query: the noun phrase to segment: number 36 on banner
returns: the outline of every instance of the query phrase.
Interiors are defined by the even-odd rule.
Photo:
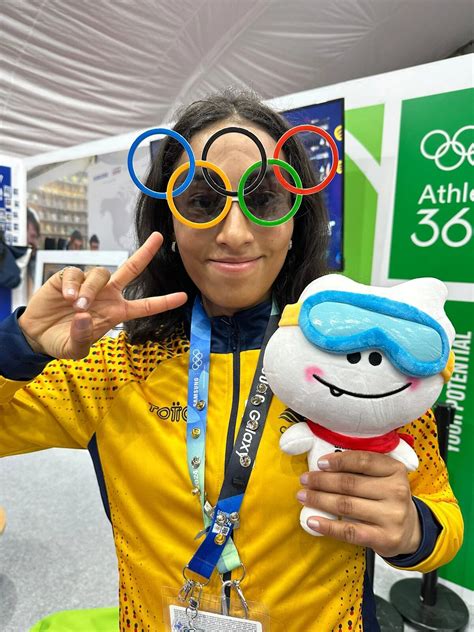
[[[463,216],[470,210],[469,207],[464,207],[447,221],[441,228],[433,218],[438,212],[440,208],[420,209],[416,214],[425,216],[418,222],[418,226],[425,226],[430,229],[430,233],[425,229],[420,230],[421,237],[417,235],[416,231],[410,235],[411,240],[417,247],[429,247],[436,243],[440,237],[447,246],[454,248],[458,248],[467,244],[471,239],[473,230],[470,222]],[[455,234],[458,238],[454,239],[448,235],[451,230],[451,235]]]

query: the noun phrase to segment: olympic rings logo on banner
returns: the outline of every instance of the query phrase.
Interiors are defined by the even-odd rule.
[[[192,369],[194,370],[198,370],[202,365],[202,361],[203,355],[201,351],[197,349],[194,349],[192,355]]]
[[[255,134],[244,128],[231,126],[218,131],[211,136],[204,146],[201,159],[197,160],[189,143],[183,136],[173,130],[165,128],[155,128],[148,130],[137,137],[130,148],[127,162],[130,175],[136,186],[145,194],[156,199],[166,199],[173,215],[184,224],[199,229],[209,228],[223,220],[230,210],[233,201],[237,198],[243,213],[253,222],[265,226],[274,226],[286,222],[296,214],[302,202],[302,196],[320,192],[332,181],[336,173],[339,160],[339,155],[336,143],[330,134],[320,127],[313,125],[298,125],[285,132],[276,145],[272,158],[268,160],[262,142]],[[140,143],[150,135],[169,135],[179,142],[187,153],[189,161],[177,167],[170,178],[165,192],[154,191],[143,184],[136,176],[133,165],[133,156]],[[300,176],[292,166],[278,158],[284,144],[291,136],[302,131],[313,132],[323,137],[328,143],[332,156],[332,166],[327,176],[317,185],[303,189]],[[260,152],[261,160],[250,166],[241,177],[236,191],[231,190],[231,182],[222,169],[207,160],[209,150],[214,140],[227,133],[241,133],[252,139]],[[198,223],[186,218],[177,208],[174,198],[184,193],[191,184],[197,167],[201,167],[203,176],[208,186],[226,199],[223,209],[212,220]],[[245,197],[257,189],[267,173],[267,165],[272,166],[276,178],[282,187],[296,196],[292,208],[281,217],[269,220],[257,216],[248,208]],[[187,170],[187,178],[176,189],[172,189],[179,176]],[[220,186],[210,175],[209,170],[216,172],[226,187]],[[293,179],[294,185],[290,184],[281,173],[281,169],[287,171]],[[250,185],[246,186],[249,177],[258,168],[258,174]]]
[[[433,130],[425,135],[420,144],[420,150],[423,156],[428,159],[433,160],[438,168],[443,171],[451,171],[457,168],[467,159],[471,166],[474,166],[474,142],[471,143],[468,148],[458,139],[461,134],[467,130],[474,130],[474,125],[466,125],[458,130],[454,135],[452,139],[446,131],[439,129]],[[426,150],[426,144],[429,139],[439,134],[443,140],[434,153],[428,153]],[[444,165],[441,160],[451,149],[459,158],[453,165]]]

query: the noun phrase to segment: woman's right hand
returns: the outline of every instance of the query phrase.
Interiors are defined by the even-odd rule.
[[[86,273],[77,268],[71,267],[64,269],[62,278],[59,272],[53,275],[32,297],[26,309],[19,319],[19,325],[33,351],[64,359],[79,359],[88,355],[91,345],[98,340],[108,331],[121,322],[152,315],[178,307],[186,302],[188,296],[183,292],[128,301],[122,295],[124,288],[144,270],[160,248],[164,237],[155,231],[138,250],[118,269],[111,275],[107,269],[100,267],[94,268]]]

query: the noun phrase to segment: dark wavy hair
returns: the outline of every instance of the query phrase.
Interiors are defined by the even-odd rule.
[[[328,240],[328,217],[320,194],[304,195],[301,206],[294,219],[294,229],[292,237],[292,247],[273,285],[273,294],[280,309],[287,303],[296,302],[304,287],[311,281],[327,272],[326,264]],[[135,225],[139,246],[143,243],[154,230],[163,234],[164,242],[160,250],[141,275],[130,284],[126,291],[127,298],[141,298],[185,290],[191,303],[199,290],[187,274],[178,251],[174,252],[170,249],[174,233],[171,213],[165,200],[154,199],[140,192],[136,208]],[[244,124],[250,122],[264,130],[277,141],[290,126],[282,116],[263,103],[253,92],[229,89],[194,102],[177,113],[174,129],[189,141],[198,132],[216,122],[223,121]],[[184,306],[174,310],[149,317],[130,321],[125,326],[130,342],[136,344],[152,340],[163,341],[181,325],[185,325]],[[159,152],[151,166],[145,184],[153,190],[164,191],[184,148],[174,139],[166,137],[160,144]],[[297,137],[293,136],[285,143],[284,150],[287,161],[299,172],[304,188],[318,183],[305,149]]]

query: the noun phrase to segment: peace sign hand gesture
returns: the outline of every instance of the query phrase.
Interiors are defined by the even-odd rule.
[[[94,268],[86,273],[77,268],[69,267],[53,275],[32,297],[26,309],[19,319],[19,326],[33,350],[56,358],[71,359],[79,359],[88,355],[91,345],[98,340],[108,331],[119,323],[163,312],[180,306],[186,302],[188,296],[183,292],[134,300],[126,300],[122,293],[124,288],[144,270],[162,245],[163,236],[155,231],[138,250],[117,270],[111,275],[107,269],[100,267]]]

